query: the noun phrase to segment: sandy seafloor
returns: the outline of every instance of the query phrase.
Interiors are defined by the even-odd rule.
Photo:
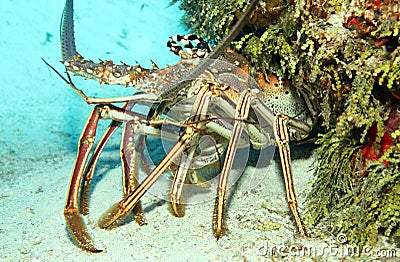
[[[288,209],[281,174],[275,161],[267,168],[254,169],[250,166],[246,172],[267,175],[258,187],[248,190],[249,176],[243,175],[236,187],[228,207],[227,223],[230,233],[217,242],[212,234],[211,225],[214,202],[210,201],[200,204],[187,206],[185,218],[176,218],[170,215],[168,204],[147,193],[142,199],[148,224],[140,228],[134,221],[108,231],[97,228],[96,221],[107,208],[122,197],[121,180],[121,167],[118,153],[120,133],[116,134],[107,147],[98,165],[96,182],[90,197],[91,213],[85,220],[97,246],[106,247],[106,252],[94,254],[83,251],[71,239],[67,232],[63,212],[69,182],[77,148],[76,144],[83,126],[92,107],[86,104],[53,72],[40,60],[41,56],[63,73],[63,67],[60,62],[59,24],[64,1],[40,0],[36,1],[2,0],[0,4],[1,15],[0,62],[1,101],[0,106],[0,260],[9,261],[159,261],[258,261],[269,260],[272,246],[290,247],[315,246],[318,256],[328,253],[322,247],[336,244],[334,238],[324,240],[295,238],[296,229]],[[175,63],[179,58],[170,53],[166,45],[169,36],[186,33],[180,22],[183,12],[178,9],[178,4],[168,8],[168,2],[152,0],[140,1],[105,1],[75,0],[76,42],[80,53],[87,58],[95,59],[100,58],[134,64],[136,60],[148,67],[152,58],[159,66]],[[301,147],[296,150],[293,166],[296,188],[302,213],[305,195],[309,190],[313,172],[311,167],[315,154]],[[126,87],[100,86],[97,82],[83,80],[75,77],[74,82],[88,94],[99,97],[129,95],[132,91]],[[311,259],[303,256],[293,256],[288,259]],[[329,258],[341,258],[340,253]]]

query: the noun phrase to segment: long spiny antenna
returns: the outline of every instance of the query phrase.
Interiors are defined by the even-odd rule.
[[[73,8],[73,0],[66,0],[66,3],[63,12],[60,24],[60,37],[62,49],[62,60],[65,61],[69,59],[78,54],[76,50],[74,35],[74,31]]]

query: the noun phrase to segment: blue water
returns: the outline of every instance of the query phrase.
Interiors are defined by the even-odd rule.
[[[14,261],[19,260],[55,260],[62,259],[59,255],[49,254],[57,250],[64,250],[54,237],[59,235],[61,239],[66,239],[74,251],[82,253],[68,238],[66,231],[62,212],[80,133],[88,115],[93,107],[86,104],[52,71],[42,62],[41,56],[61,73],[65,71],[61,63],[59,28],[64,1],[44,0],[31,1],[11,0],[0,0],[0,7],[0,98],[0,134],[0,260]],[[140,1],[111,1],[75,0],[75,21],[77,50],[86,58],[120,61],[133,65],[137,61],[145,67],[151,67],[150,58],[161,67],[177,62],[179,58],[172,54],[165,45],[169,36],[186,33],[180,23],[183,12],[179,10],[177,4],[168,7],[169,1],[146,0]],[[130,95],[133,89],[117,86],[101,86],[95,82],[73,77],[74,84],[91,96],[104,97]],[[114,161],[118,160],[118,134],[116,140],[112,141],[109,150],[116,152]]]
[[[64,72],[61,60],[59,33],[59,27],[64,1],[22,1],[0,0],[1,19],[0,26],[1,30],[0,47],[1,60],[0,77],[1,81],[0,96],[2,100],[0,107],[1,130],[0,145],[1,155],[0,176],[9,178],[5,169],[20,165],[27,172],[26,159],[45,160],[54,157],[64,150],[68,152],[75,151],[77,139],[92,107],[87,105],[53,72],[41,61],[41,56],[59,71]],[[177,4],[168,8],[168,1],[78,1],[75,4],[76,43],[79,51],[85,58],[96,60],[100,58],[104,60],[111,59],[116,62],[123,61],[128,64],[135,64],[136,60],[144,66],[150,66],[150,58],[162,67],[179,60],[165,46],[169,36],[185,32],[180,25],[182,13]],[[122,87],[101,86],[95,82],[74,78],[74,83],[89,95],[101,97],[125,95],[131,94],[132,90]]]

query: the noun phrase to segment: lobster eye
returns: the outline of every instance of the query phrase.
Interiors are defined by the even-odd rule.
[[[400,114],[400,106],[398,107],[397,108],[397,113]]]
[[[201,42],[197,44],[197,48],[200,49],[207,49],[207,44],[203,42]]]

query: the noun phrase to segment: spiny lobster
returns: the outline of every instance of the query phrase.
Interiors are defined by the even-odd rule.
[[[272,75],[265,76],[255,71],[247,60],[240,54],[229,48],[229,44],[238,34],[257,6],[258,0],[252,1],[235,25],[224,39],[212,50],[203,39],[193,35],[172,37],[168,44],[171,50],[183,58],[175,65],[160,69],[153,61],[153,69],[145,69],[139,65],[131,66],[125,64],[117,65],[110,61],[96,63],[85,59],[76,51],[74,36],[73,0],[66,0],[62,21],[61,41],[62,45],[62,61],[66,68],[68,79],[59,74],[72,89],[89,104],[96,104],[90,115],[79,139],[77,156],[71,180],[64,213],[69,231],[81,247],[92,252],[102,252],[94,244],[87,230],[81,214],[88,214],[88,197],[90,183],[93,177],[96,164],[104,147],[117,128],[124,124],[120,150],[122,163],[124,198],[109,209],[99,221],[99,227],[108,228],[115,224],[132,211],[137,222],[141,225],[145,223],[141,206],[140,199],[168,168],[175,173],[170,190],[170,200],[173,212],[179,217],[184,215],[182,191],[189,174],[195,169],[200,139],[207,135],[213,139],[213,151],[202,166],[206,168],[221,161],[223,152],[225,156],[219,175],[213,222],[213,233],[218,240],[224,233],[226,228],[224,223],[225,201],[228,190],[229,177],[238,148],[246,146],[243,137],[247,137],[254,149],[261,149],[273,145],[277,145],[281,159],[288,203],[300,235],[306,235],[306,231],[297,208],[298,204],[293,184],[289,140],[299,141],[307,137],[313,125],[315,112],[314,107],[304,90],[297,91],[286,81],[282,82]],[[87,96],[71,82],[70,74],[96,80],[103,84],[116,84],[135,87],[138,91],[130,96],[114,98],[95,98]],[[143,155],[146,136],[150,135],[172,140],[175,136],[169,127],[178,126],[181,130],[177,140],[158,165],[152,171]],[[111,122],[89,159],[95,139],[97,124],[100,119],[105,120],[110,118]],[[148,114],[141,114],[132,110],[135,104],[147,105],[150,109]],[[140,184],[138,180],[139,159],[148,174]],[[124,103],[120,108],[111,103]],[[184,116],[184,120],[174,117],[179,114]]]

